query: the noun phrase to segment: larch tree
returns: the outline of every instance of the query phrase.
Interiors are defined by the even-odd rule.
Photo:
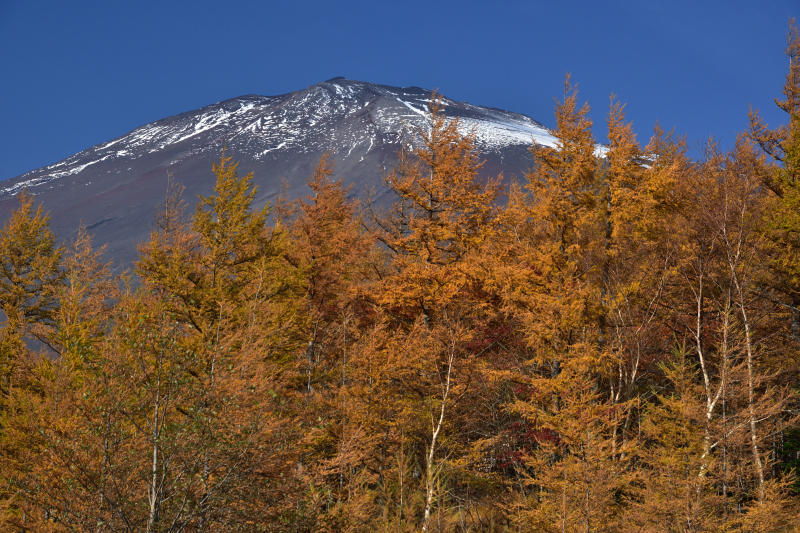
[[[789,68],[783,88],[783,99],[776,99],[776,104],[786,115],[787,123],[771,128],[763,120],[757,110],[751,110],[748,137],[757,144],[766,159],[765,169],[759,177],[772,194],[769,200],[769,215],[765,220],[763,232],[769,246],[765,246],[767,261],[773,273],[772,286],[787,314],[786,318],[789,325],[789,335],[784,339],[796,349],[800,340],[800,258],[800,182],[800,30],[792,19],[789,25],[786,53],[789,60]],[[800,431],[796,426],[781,433],[782,460],[787,470],[800,466],[800,461],[790,451],[800,447]],[[797,368],[797,356],[785,360],[785,366]]]
[[[358,204],[349,198],[351,187],[344,187],[341,180],[331,181],[334,170],[332,153],[323,155],[314,170],[314,174],[307,183],[313,194],[298,200],[292,207],[295,212],[292,221],[288,223],[293,245],[286,253],[287,260],[302,273],[306,304],[307,336],[307,392],[311,394],[315,381],[319,379],[321,386],[328,387],[340,379],[342,357],[347,345],[348,318],[354,311],[358,294],[358,285],[365,280],[374,241],[371,235],[364,231],[357,217]]]
[[[299,316],[296,370],[291,389],[295,412],[295,424],[303,428],[299,440],[298,477],[305,486],[304,503],[307,507],[303,518],[315,522],[320,529],[346,530],[361,527],[369,514],[365,509],[366,493],[360,490],[366,476],[358,470],[363,458],[357,451],[369,448],[361,430],[351,416],[352,408],[348,384],[352,382],[352,352],[374,315],[359,296],[360,287],[369,276],[368,270],[374,259],[374,237],[364,230],[357,216],[358,204],[348,196],[351,188],[331,179],[334,172],[333,153],[322,155],[307,183],[312,193],[280,207],[280,224],[286,225],[292,245],[285,252],[286,261],[298,272],[298,290],[296,300]]]
[[[200,198],[190,225],[181,224],[180,202],[174,199],[174,192],[165,205],[162,224],[164,228],[155,232],[148,243],[140,245],[140,259],[136,265],[137,272],[143,280],[174,295],[180,306],[177,310],[205,341],[213,340],[220,318],[220,305],[227,304],[240,310],[245,308],[249,289],[260,280],[265,262],[274,262],[279,255],[275,248],[277,233],[267,229],[268,206],[254,212],[250,207],[257,191],[252,185],[252,174],[240,178],[237,172],[238,163],[231,163],[232,158],[223,152],[220,162],[213,165],[216,181],[214,195]]]
[[[475,132],[462,133],[460,120],[444,116],[444,100],[434,93],[430,102],[424,126],[417,131],[417,137],[405,146],[396,166],[383,178],[397,199],[391,211],[375,220],[377,236],[384,247],[386,261],[375,270],[377,278],[364,291],[367,300],[376,306],[389,334],[384,353],[393,353],[402,346],[409,355],[394,362],[406,367],[394,366],[393,373],[417,375],[416,380],[394,378],[388,375],[372,388],[390,411],[409,424],[384,425],[386,431],[400,437],[392,453],[414,458],[418,463],[422,498],[418,514],[422,530],[429,531],[457,514],[454,495],[466,471],[445,458],[467,444],[467,432],[479,415],[472,410],[470,397],[477,389],[471,385],[479,371],[481,350],[475,342],[491,312],[482,296],[484,276],[480,253],[493,231],[500,185],[498,179],[483,180],[478,174],[482,166],[477,157]],[[400,415],[412,411],[417,413],[417,420]],[[413,492],[402,492],[407,503],[413,498]],[[403,477],[407,488],[413,476]]]
[[[58,308],[57,290],[64,276],[60,268],[63,248],[56,245],[56,237],[49,228],[49,218],[40,206],[34,209],[32,196],[23,190],[18,196],[20,205],[0,231],[0,310],[4,316],[0,330],[0,441],[4,482],[0,489],[0,502],[5,517],[13,522],[25,513],[19,508],[19,491],[9,483],[15,471],[13,464],[20,465],[19,459],[24,455],[25,443],[18,440],[11,428],[16,411],[19,396],[27,396],[34,385],[30,371],[37,366],[37,357],[28,350],[27,343],[37,335],[52,328]]]
[[[299,341],[298,330],[302,314],[297,306],[302,283],[297,269],[285,260],[287,237],[285,229],[267,227],[268,207],[255,211],[250,207],[256,193],[251,174],[240,178],[231,159],[223,153],[220,163],[213,166],[216,177],[215,195],[200,198],[190,224],[181,218],[179,190],[174,191],[158,214],[159,228],[154,231],[149,242],[140,246],[140,260],[136,266],[145,288],[159,294],[176,320],[188,327],[181,345],[195,354],[194,368],[187,371],[198,394],[194,399],[191,412],[195,430],[204,435],[199,442],[203,467],[200,476],[208,490],[200,499],[213,499],[216,481],[256,470],[255,462],[270,450],[284,458],[285,440],[294,427],[280,424],[283,398],[277,395],[286,384],[285,377],[278,378],[294,365],[291,360]],[[197,529],[206,531],[223,518],[212,506],[198,516]],[[269,513],[279,513],[281,495],[265,485],[260,487],[270,495]],[[263,462],[262,469],[282,473],[288,460],[278,464],[269,459]],[[248,503],[243,509],[254,513],[254,508]]]
[[[615,225],[622,229],[621,203],[626,180],[632,180],[629,159],[636,156],[636,147],[620,124],[621,109],[612,110],[612,146],[618,157],[610,162],[604,161],[592,135],[588,105],[578,106],[577,93],[567,78],[564,99],[556,105],[556,147],[537,146],[533,149],[534,165],[527,176],[529,195],[511,199],[518,220],[508,220],[508,227],[514,230],[510,241],[518,251],[508,255],[512,267],[504,271],[514,279],[506,282],[505,302],[509,311],[519,317],[519,325],[530,351],[527,360],[521,365],[514,394],[507,408],[518,416],[525,435],[516,442],[518,458],[513,465],[520,480],[518,497],[507,506],[507,516],[521,527],[570,531],[612,528],[619,494],[627,484],[626,466],[615,462],[628,451],[615,446],[614,429],[626,415],[626,405],[617,403],[599,388],[612,364],[610,345],[611,273],[617,247]]]
[[[796,342],[800,340],[800,256],[800,219],[797,214],[800,210],[800,29],[791,20],[786,53],[789,58],[789,69],[783,89],[784,99],[775,101],[779,108],[787,114],[788,123],[771,129],[756,111],[751,110],[748,137],[756,143],[767,157],[769,167],[760,176],[765,185],[774,193],[772,211],[773,215],[767,222],[765,234],[774,245],[770,255],[771,265],[776,274],[777,289],[784,293],[791,310],[791,329]]]
[[[56,238],[49,228],[49,219],[40,206],[34,210],[32,196],[24,191],[19,195],[20,206],[5,224],[0,234],[0,308],[5,316],[0,338],[0,391],[4,397],[9,394],[18,358],[25,349],[24,339],[32,337],[31,324],[46,326],[52,325],[57,305],[55,292],[63,277],[60,266],[64,248],[56,246]]]

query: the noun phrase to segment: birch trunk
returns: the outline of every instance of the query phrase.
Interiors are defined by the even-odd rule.
[[[450,352],[448,358],[446,379],[443,385],[443,391],[441,407],[439,413],[438,420],[434,421],[432,416],[432,434],[431,443],[427,452],[426,463],[426,502],[424,514],[424,521],[422,529],[424,533],[428,533],[430,525],[431,510],[433,503],[435,488],[435,481],[438,476],[434,463],[434,459],[436,451],[437,440],[443,425],[445,414],[446,406],[451,386],[451,375],[454,358],[455,346],[451,346]]]

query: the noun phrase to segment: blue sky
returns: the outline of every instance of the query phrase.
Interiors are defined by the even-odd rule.
[[[685,135],[693,144],[713,135],[726,147],[747,124],[748,104],[760,108],[770,123],[786,120],[772,103],[779,95],[789,62],[784,54],[789,16],[800,16],[799,0],[741,1],[696,0],[516,1],[318,1],[314,0],[272,1],[76,1],[0,0],[0,48],[3,52],[0,85],[0,180],[55,162],[157,119],[244,94],[274,95],[295,91],[336,76],[391,85],[436,88],[451,98],[526,114],[552,127],[554,99],[562,95],[564,75],[570,71],[583,99],[591,103],[597,139],[604,140],[604,118],[612,91],[627,105],[628,117],[642,142],[646,142],[656,121]]]

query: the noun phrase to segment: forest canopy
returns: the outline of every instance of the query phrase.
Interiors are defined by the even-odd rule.
[[[258,210],[252,206],[257,190],[225,152],[213,167],[217,187],[188,211],[180,184],[172,183],[132,272],[115,277],[85,230],[67,246],[59,246],[42,209],[23,191],[18,208],[0,233],[0,531],[172,532],[251,531],[550,531],[554,532],[701,531],[800,531],[800,397],[800,29],[789,25],[789,72],[778,104],[787,122],[773,129],[751,111],[750,126],[727,151],[710,139],[698,158],[690,158],[686,140],[657,126],[647,144],[640,144],[618,101],[610,104],[602,151],[588,112],[569,76],[555,110],[555,147],[532,147],[530,172],[506,188],[500,178],[482,179],[475,134],[444,114],[441,98],[433,94],[425,122],[383,178],[395,201],[387,210],[354,198],[336,175],[331,153],[322,157],[308,181],[311,195]]]

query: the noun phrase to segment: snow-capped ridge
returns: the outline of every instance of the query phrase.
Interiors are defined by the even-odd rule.
[[[168,163],[174,164],[203,153],[214,154],[224,145],[231,147],[239,157],[261,160],[289,151],[308,154],[330,151],[352,156],[356,147],[390,147],[400,141],[398,133],[404,125],[413,128],[423,125],[432,92],[416,87],[399,88],[335,77],[301,91],[275,96],[247,95],[222,101],[196,110],[182,113],[141,126],[125,135],[93,147],[54,164],[22,175],[0,188],[0,196],[13,195],[23,187],[41,187],[64,178],[82,175],[92,166],[113,164],[117,169],[104,172],[113,177],[132,162],[157,154],[169,154]],[[442,98],[447,116],[458,117],[466,132],[475,128],[478,147],[482,152],[498,152],[510,147],[528,147],[535,143],[554,145],[554,137],[539,123],[524,115]]]

